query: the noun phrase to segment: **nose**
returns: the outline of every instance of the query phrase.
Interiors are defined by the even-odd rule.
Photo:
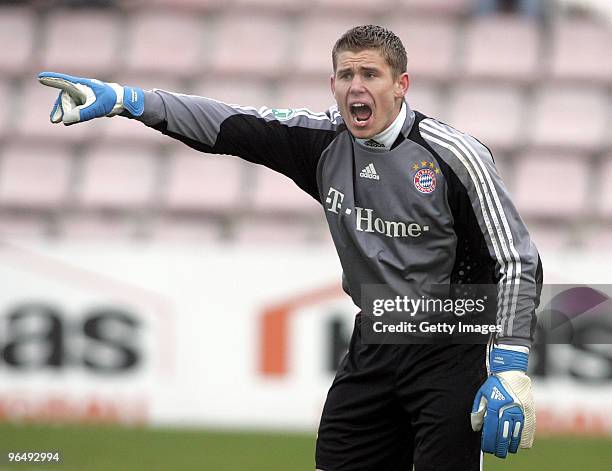
[[[360,74],[356,74],[353,78],[350,85],[349,93],[352,94],[359,94],[364,92],[365,90],[365,86],[363,79],[358,75]]]

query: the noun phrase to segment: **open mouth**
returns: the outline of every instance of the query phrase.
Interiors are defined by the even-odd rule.
[[[354,103],[350,105],[350,111],[353,122],[359,125],[363,125],[369,120],[372,115],[372,110],[368,104],[362,103]]]

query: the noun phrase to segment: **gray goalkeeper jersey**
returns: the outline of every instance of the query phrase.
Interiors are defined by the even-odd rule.
[[[324,113],[314,113],[305,109],[269,109],[231,105],[206,98],[156,90],[145,93],[145,110],[140,121],[200,151],[238,156],[286,175],[322,205],[343,270],[343,286],[358,307],[362,307],[361,290],[365,284],[384,284],[400,295],[408,285],[417,295],[428,296],[431,284],[498,284],[497,322],[502,331],[497,342],[530,346],[542,272],[538,253],[497,171],[490,151],[475,138],[407,107],[406,118],[398,138],[390,149],[378,147],[375,141],[360,144],[350,133],[335,106]]]

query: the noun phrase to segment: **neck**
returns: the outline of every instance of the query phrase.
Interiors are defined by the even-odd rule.
[[[397,138],[401,130],[406,117],[406,107],[404,101],[402,101],[400,108],[395,118],[389,126],[385,129],[371,138],[365,139],[356,139],[357,142],[365,147],[378,148],[389,150]]]

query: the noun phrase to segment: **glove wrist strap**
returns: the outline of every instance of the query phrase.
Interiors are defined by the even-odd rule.
[[[519,370],[525,372],[527,371],[529,355],[525,353],[501,348],[492,348],[490,355],[490,369],[492,373],[497,373],[514,370]]]
[[[144,93],[142,89],[137,87],[133,87],[123,86],[124,93],[123,98],[123,108],[129,112],[132,116],[136,117],[142,115],[144,111]]]

